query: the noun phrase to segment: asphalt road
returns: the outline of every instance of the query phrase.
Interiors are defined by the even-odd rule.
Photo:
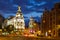
[[[0,40],[60,40],[60,38],[50,38],[38,37],[30,37],[18,36],[2,36],[1,35]]]

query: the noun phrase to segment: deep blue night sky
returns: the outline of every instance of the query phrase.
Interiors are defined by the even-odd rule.
[[[52,7],[53,9],[54,4],[58,2],[60,2],[60,0],[0,0],[0,14],[1,14],[6,18],[10,16],[11,15],[15,16],[16,14],[18,5],[22,7],[21,8],[23,14],[25,18],[25,20],[29,19],[31,15],[32,16],[35,17],[38,22],[43,12],[45,7],[50,10]]]

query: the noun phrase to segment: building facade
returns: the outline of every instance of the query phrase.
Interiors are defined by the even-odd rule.
[[[50,10],[51,11],[45,10],[43,13],[42,19],[41,22],[42,20],[41,24],[42,28],[41,28],[43,33],[46,34],[47,32],[47,35],[54,36],[59,36],[60,34],[60,32],[58,32],[60,29],[60,3],[57,3],[53,6],[55,7]]]
[[[25,24],[23,15],[21,11],[20,6],[18,6],[18,10],[16,14],[16,16],[11,19],[7,20],[7,25],[13,25],[14,27],[14,29],[18,30],[22,29],[21,30],[25,29]]]
[[[39,24],[36,22],[35,21],[33,17],[30,17],[29,26],[29,31],[31,32],[35,32],[39,31]]]

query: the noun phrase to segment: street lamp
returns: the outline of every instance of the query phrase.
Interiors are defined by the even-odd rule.
[[[51,30],[48,30],[49,33],[51,33]]]
[[[48,36],[51,37],[51,30],[48,30]]]
[[[43,20],[43,23],[45,23],[45,20]]]

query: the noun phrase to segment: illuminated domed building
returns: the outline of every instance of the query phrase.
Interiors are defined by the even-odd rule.
[[[29,26],[29,31],[32,33],[34,33],[39,30],[39,24],[36,22],[35,21],[33,17],[30,17]]]
[[[35,22],[33,17],[30,17],[29,26],[29,32],[31,33],[35,33],[35,28],[34,23],[35,25],[34,21]]]
[[[18,6],[18,10],[16,14],[16,16],[11,19],[7,21],[7,25],[14,25],[14,27],[16,30],[25,29],[25,25],[24,18],[21,11],[20,6]]]
[[[30,17],[29,28],[30,29],[34,28],[33,27],[34,21],[33,17]]]

